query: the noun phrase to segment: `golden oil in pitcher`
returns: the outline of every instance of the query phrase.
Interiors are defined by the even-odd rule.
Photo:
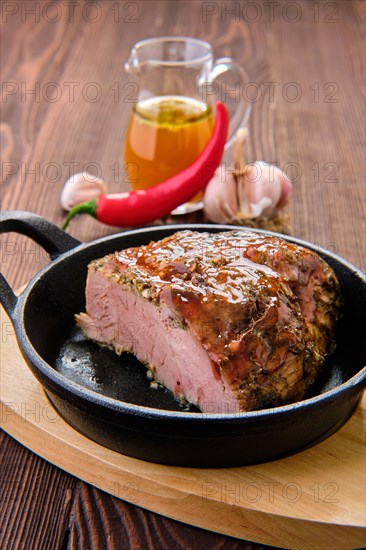
[[[140,101],[133,110],[128,128],[125,146],[125,160],[130,176],[131,187],[136,190],[148,188],[162,182],[183,170],[194,162],[203,150],[210,138],[213,130],[214,120],[211,107],[197,99],[181,96],[159,96]],[[200,200],[196,195],[194,201]]]

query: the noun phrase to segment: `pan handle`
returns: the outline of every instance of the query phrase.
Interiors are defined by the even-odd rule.
[[[52,260],[61,254],[70,250],[82,243],[69,235],[54,224],[39,216],[30,212],[22,211],[2,211],[0,214],[0,233],[11,232],[15,232],[29,237],[45,249]],[[11,316],[17,303],[17,298],[9,284],[0,272],[0,301],[7,313]]]

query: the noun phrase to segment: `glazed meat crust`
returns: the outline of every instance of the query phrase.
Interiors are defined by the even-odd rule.
[[[164,305],[174,314],[175,322],[192,335],[204,349],[209,358],[213,377],[222,384],[223,396],[231,393],[240,410],[244,411],[279,405],[301,399],[317,376],[326,356],[334,349],[334,333],[341,302],[339,284],[333,271],[316,253],[280,239],[241,230],[214,234],[195,232],[186,230],[145,246],[131,248],[92,262],[90,270],[160,308]],[[79,316],[79,322],[87,333],[85,318]],[[184,387],[179,387],[180,394],[185,395]],[[148,364],[148,357],[139,357]],[[201,376],[197,370],[197,384]],[[115,342],[106,343],[116,348]],[[164,375],[159,380],[164,384]],[[198,398],[195,404],[200,405]]]

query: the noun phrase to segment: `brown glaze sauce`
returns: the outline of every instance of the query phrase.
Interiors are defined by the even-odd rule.
[[[247,294],[250,287],[273,289],[273,294],[278,293],[280,280],[279,275],[269,267],[251,260],[247,253],[250,247],[259,247],[263,245],[263,238],[253,234],[246,234],[241,231],[235,232],[214,234],[183,231],[158,242],[153,242],[148,245],[136,248],[131,248],[115,255],[125,268],[132,267],[139,270],[139,276],[159,286],[169,283],[177,295],[180,291],[182,296],[191,288],[205,299],[211,297],[223,298],[230,303],[235,304],[241,303]]]

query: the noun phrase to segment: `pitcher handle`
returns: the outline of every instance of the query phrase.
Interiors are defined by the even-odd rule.
[[[214,63],[210,73],[210,75],[213,81],[226,72],[231,71],[237,78],[237,82],[239,82],[239,89],[242,90],[244,85],[249,81],[246,73],[243,68],[239,65],[230,57],[223,57],[217,59]],[[236,111],[230,122],[229,132],[229,136],[224,149],[227,150],[232,144],[240,127],[246,126],[250,116],[253,104],[244,102],[239,100]]]

